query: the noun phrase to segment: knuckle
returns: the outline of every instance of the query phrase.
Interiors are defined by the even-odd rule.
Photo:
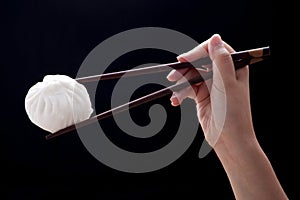
[[[224,63],[231,63],[232,61],[232,59],[230,53],[227,51],[221,51],[218,56],[220,60]]]

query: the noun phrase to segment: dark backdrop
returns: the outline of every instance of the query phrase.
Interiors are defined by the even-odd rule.
[[[279,53],[276,41],[273,41],[273,17],[274,11],[271,0],[262,1],[254,0],[212,1],[186,0],[187,1],[172,0],[150,1],[126,0],[122,1],[108,0],[45,0],[41,1],[27,0],[12,0],[6,4],[4,13],[6,22],[4,28],[3,54],[1,86],[5,92],[2,96],[3,106],[2,110],[1,143],[2,179],[4,185],[1,195],[9,199],[27,199],[68,198],[79,197],[89,199],[141,199],[165,197],[216,199],[233,199],[233,194],[223,168],[213,152],[203,159],[198,159],[198,153],[203,137],[200,129],[194,143],[181,158],[165,168],[151,173],[141,174],[132,174],[116,171],[100,163],[87,152],[76,133],[65,135],[47,142],[44,137],[47,133],[30,122],[24,110],[24,98],[29,88],[48,74],[64,74],[74,77],[82,62],[91,50],[102,41],[115,34],[132,28],[153,26],[173,29],[181,32],[201,42],[209,38],[212,34],[217,33],[237,50],[242,50],[270,45],[272,49],[272,59],[255,65],[250,70],[251,101],[255,128],[258,139],[269,158],[287,194],[292,198],[294,194],[292,180],[294,174],[290,167],[294,164],[291,155],[292,148],[289,144],[290,138],[281,136],[287,129],[278,113],[284,109],[278,108],[278,89],[272,78],[276,76],[275,63]],[[170,54],[152,50],[134,52],[124,56],[110,69],[121,69],[116,66],[130,66],[150,62],[175,62],[175,55]],[[135,151],[149,150],[153,145],[158,148],[172,138],[161,133],[160,139],[140,143],[121,134],[111,138],[114,142],[136,147]],[[148,104],[133,113],[137,122],[142,125],[147,123],[146,112]],[[103,106],[99,107],[96,112],[107,109],[109,105],[107,100],[100,100]],[[152,87],[143,87],[137,96],[150,91]],[[113,128],[113,121],[107,120],[102,125]],[[160,100],[168,109],[168,97]],[[112,86],[114,82],[108,82],[107,89]]]

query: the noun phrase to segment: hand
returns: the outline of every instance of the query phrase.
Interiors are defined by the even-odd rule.
[[[209,39],[190,51],[179,56],[178,60],[182,62],[187,61],[191,62],[198,59],[209,55],[213,62],[212,66],[213,76],[212,80],[205,81],[200,84],[189,87],[173,94],[171,100],[173,106],[178,106],[187,97],[194,99],[196,105],[198,118],[204,132],[206,139],[211,146],[214,146],[220,143],[235,141],[238,139],[255,139],[252,123],[251,115],[249,89],[249,71],[248,66],[235,71],[232,59],[230,53],[234,52],[233,48],[221,40],[220,35],[214,35]],[[169,81],[177,81],[178,83],[190,78],[198,74],[197,70],[193,69],[189,70],[185,69],[177,70],[178,71],[173,70],[167,77]],[[241,130],[243,130],[244,135],[241,135]]]
[[[174,93],[171,98],[172,106],[178,106],[187,97],[194,99],[196,105],[198,118],[204,132],[206,140],[213,147],[225,170],[229,179],[236,199],[273,199],[288,199],[278,180],[268,159],[264,153],[256,139],[252,123],[249,90],[249,72],[248,65],[235,71],[233,62],[230,53],[235,52],[229,45],[222,41],[219,35],[214,35],[208,40],[204,42],[192,50],[179,56],[178,60],[182,62],[187,61],[191,62],[195,60],[209,55],[213,62],[211,67],[213,72],[213,77],[209,80]],[[198,74],[198,69],[181,69],[170,73],[167,78],[171,81],[181,82],[191,78]]]

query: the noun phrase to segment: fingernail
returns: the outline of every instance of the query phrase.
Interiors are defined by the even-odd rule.
[[[173,94],[170,99],[172,107],[173,106],[178,106],[179,104],[179,102],[175,94]]]
[[[175,58],[178,60],[183,56],[180,55]]]
[[[223,46],[223,43],[221,38],[219,34],[215,34],[215,36],[214,34],[211,40],[211,42],[212,46],[217,47]]]
[[[169,80],[170,80],[170,79],[174,74],[176,71],[174,70],[172,71],[168,74],[166,78]]]
[[[187,53],[184,53],[176,57],[178,61],[183,62],[188,62],[185,58],[185,57]]]

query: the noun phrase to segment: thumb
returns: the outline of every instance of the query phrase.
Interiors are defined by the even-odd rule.
[[[209,53],[210,57],[213,62],[213,71],[215,75],[218,74],[222,77],[217,78],[221,78],[224,82],[225,86],[228,81],[236,80],[236,75],[232,58],[230,53],[225,47],[224,43],[221,38],[220,35],[216,34],[210,38],[208,46]]]

